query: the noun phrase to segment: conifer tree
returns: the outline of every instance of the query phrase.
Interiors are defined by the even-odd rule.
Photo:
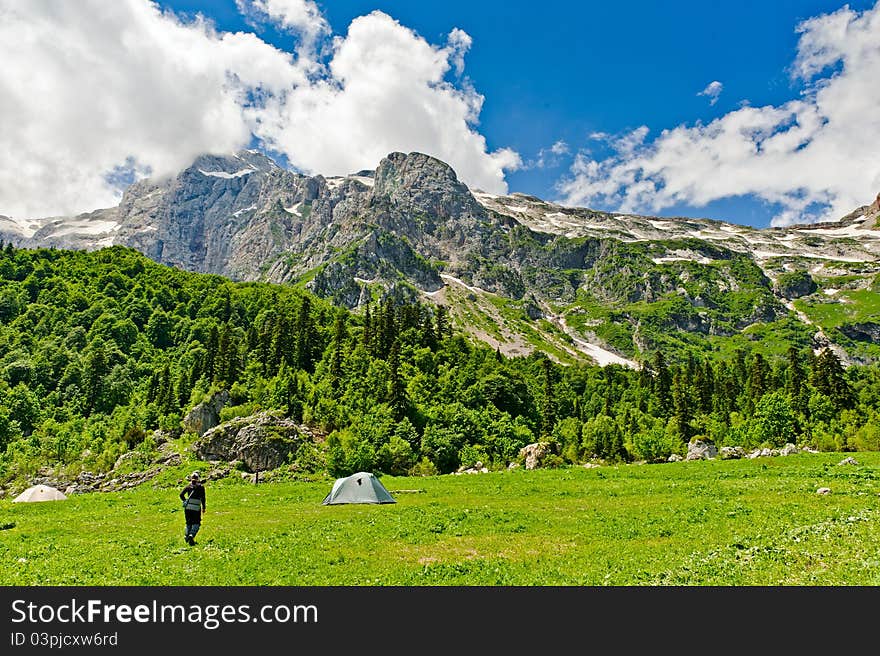
[[[208,339],[205,345],[206,355],[204,364],[203,375],[208,382],[214,380],[215,374],[215,367],[219,349],[219,337],[216,325],[212,323],[209,333]]]
[[[854,407],[855,401],[855,395],[852,388],[847,380],[845,371],[838,357],[832,349],[826,347],[819,354],[816,360],[814,378],[814,385],[819,392],[829,397],[837,411]]]
[[[364,312],[362,339],[362,343],[369,354],[373,354],[373,325],[371,307],[368,303]]]
[[[443,305],[438,305],[436,308],[435,318],[436,332],[436,337],[438,342],[448,335],[450,331],[448,312],[447,308]]]
[[[794,346],[790,346],[787,352],[787,366],[785,384],[785,390],[792,408],[798,415],[808,416],[809,410],[809,393],[807,389],[807,373],[799,350]]]
[[[339,383],[343,376],[344,347],[347,337],[347,330],[345,316],[341,311],[335,316],[333,327],[333,332],[332,351],[329,372],[333,380],[333,387],[334,395],[339,394]]]
[[[296,358],[296,365],[299,369],[311,372],[313,368],[314,328],[311,311],[311,302],[308,296],[303,295],[297,316],[295,328],[296,340],[295,346]]]
[[[672,392],[673,408],[675,421],[680,435],[684,442],[689,442],[692,433],[691,422],[694,416],[693,409],[693,401],[691,391],[686,382],[686,371],[677,370],[673,377]]]
[[[392,411],[392,415],[396,421],[400,421],[406,414],[408,405],[408,401],[405,388],[399,372],[400,360],[400,343],[396,338],[391,345],[389,356],[389,382],[387,402]]]
[[[662,351],[657,350],[654,355],[653,366],[653,385],[654,393],[658,401],[660,416],[669,416],[672,403],[672,396],[671,392],[672,378],[670,371],[667,366],[665,358]]]
[[[768,390],[768,377],[769,371],[765,358],[759,353],[755,353],[753,356],[748,379],[748,395],[749,407],[753,407]]]
[[[545,355],[541,353],[541,367],[543,378],[543,394],[541,412],[541,436],[545,438],[550,436],[556,423],[556,407],[555,388],[553,378],[553,365],[549,358]]]

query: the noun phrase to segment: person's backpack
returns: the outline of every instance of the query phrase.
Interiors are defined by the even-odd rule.
[[[195,491],[195,487],[190,493],[186,500],[183,503],[183,508],[186,510],[191,510],[196,511],[201,510],[201,500],[193,497]]]

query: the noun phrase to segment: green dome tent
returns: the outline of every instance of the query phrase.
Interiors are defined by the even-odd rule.
[[[397,503],[395,500],[374,474],[367,472],[359,472],[350,476],[337,479],[330,492],[323,501],[322,505],[348,504],[355,503],[371,503],[375,504],[390,503]]]

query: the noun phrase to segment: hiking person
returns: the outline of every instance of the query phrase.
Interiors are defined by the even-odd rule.
[[[185,541],[190,545],[196,544],[194,539],[200,528],[201,520],[201,515],[206,509],[206,500],[205,489],[198,471],[194,471],[188,478],[190,482],[180,493],[179,495],[184,507],[186,527],[185,532]]]

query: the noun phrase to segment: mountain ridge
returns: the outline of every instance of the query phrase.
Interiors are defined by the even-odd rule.
[[[29,224],[30,234],[12,219],[0,217],[0,238],[17,246],[91,249],[118,244],[133,248],[161,263],[242,281],[253,280],[298,284],[347,308],[358,309],[391,293],[450,305],[454,319],[472,335],[514,356],[540,347],[558,360],[591,360],[635,366],[637,360],[656,348],[719,348],[720,340],[746,334],[739,342],[762,341],[746,332],[783,322],[794,342],[836,347],[844,360],[857,361],[878,357],[869,341],[852,336],[871,333],[880,320],[873,310],[844,314],[836,326],[823,319],[844,294],[871,294],[871,302],[859,300],[858,307],[873,308],[873,292],[880,269],[880,198],[833,223],[758,229],[711,219],[665,218],[561,206],[527,194],[493,195],[466,187],[447,163],[423,153],[389,153],[375,168],[344,176],[303,175],[286,170],[258,151],[247,150],[228,155],[202,155],[179,174],[160,180],[141,180],[126,188],[119,205],[69,217],[53,217]],[[789,278],[796,274],[810,278],[793,287]]]

